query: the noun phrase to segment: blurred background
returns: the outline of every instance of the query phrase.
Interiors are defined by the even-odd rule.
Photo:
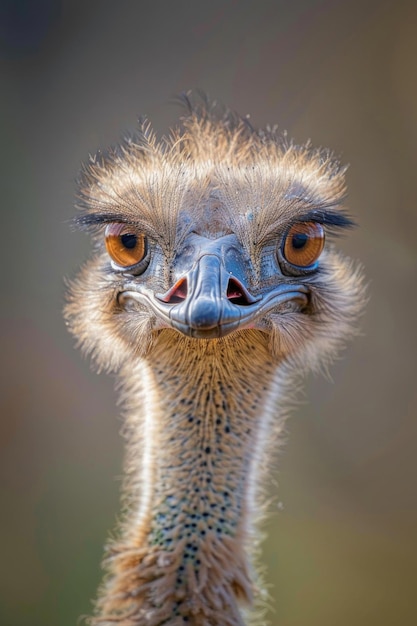
[[[89,613],[99,580],[103,544],[116,521],[123,449],[113,378],[92,373],[67,334],[61,315],[64,298],[64,277],[71,277],[90,252],[87,236],[71,231],[76,176],[82,161],[98,149],[116,143],[124,131],[135,128],[138,114],[148,114],[158,132],[165,132],[179,114],[171,97],[189,88],[201,88],[242,114],[250,113],[254,126],[276,123],[298,141],[331,147],[349,167],[349,206],[361,226],[340,243],[344,251],[364,264],[370,287],[370,298],[361,333],[331,370],[332,380],[309,377],[305,394],[288,423],[289,441],[277,460],[272,491],[279,494],[275,513],[268,520],[264,555],[273,602],[269,616],[273,626],[367,626],[417,623],[417,499],[416,270],[417,4],[411,1],[300,0],[116,1],[1,0],[0,7],[2,250],[5,275],[1,304],[2,405],[0,428],[1,516],[0,623],[5,626],[75,626],[80,615]]]

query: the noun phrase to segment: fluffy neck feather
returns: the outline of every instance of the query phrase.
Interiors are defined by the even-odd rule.
[[[277,431],[276,417],[272,428],[272,410],[278,392],[277,369],[267,345],[268,337],[257,331],[243,331],[222,340],[202,341],[181,338],[176,332],[167,330],[159,334],[146,360],[124,372],[126,398],[135,398],[127,408],[126,434],[128,444],[126,492],[130,501],[121,541],[111,546],[108,564],[109,576],[98,603],[98,622],[128,626],[177,626],[188,623],[194,626],[243,626],[241,608],[252,603],[254,589],[248,545],[253,543],[253,520],[259,512],[256,494],[266,441],[271,439],[271,430]]]

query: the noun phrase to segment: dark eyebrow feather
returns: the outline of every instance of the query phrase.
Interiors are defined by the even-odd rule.
[[[127,219],[125,215],[118,213],[83,213],[85,214],[77,215],[72,221],[74,226],[82,230],[88,230],[97,226],[104,224],[115,222],[125,223],[130,224],[135,224],[131,219]]]
[[[339,210],[335,211],[323,209],[313,209],[304,213],[297,217],[297,221],[314,221],[329,227],[331,229],[353,228],[357,226],[356,222],[345,212]]]

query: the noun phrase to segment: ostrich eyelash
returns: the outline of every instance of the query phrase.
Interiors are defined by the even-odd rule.
[[[119,213],[85,213],[75,217],[71,222],[75,229],[92,232],[98,231],[99,227],[104,226],[109,223],[116,222],[135,225],[132,219],[127,219],[126,216]]]
[[[336,211],[322,208],[317,209],[313,209],[303,214],[297,218],[296,222],[316,222],[326,227],[326,234],[335,237],[340,236],[344,230],[355,228],[357,227],[357,223],[352,219],[346,211],[340,210]]]

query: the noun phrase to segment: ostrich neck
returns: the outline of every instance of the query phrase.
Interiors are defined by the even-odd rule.
[[[267,348],[267,337],[256,331],[243,331],[223,340],[202,341],[179,338],[177,333],[166,331],[159,335],[145,363],[129,378],[128,393],[135,392],[139,382],[144,394],[138,396],[138,406],[127,419],[129,492],[139,495],[126,523],[123,543],[114,546],[110,587],[103,599],[106,614],[120,613],[120,597],[129,611],[129,621],[119,621],[127,625],[179,625],[185,623],[206,626],[233,626],[243,624],[239,606],[251,603],[253,593],[247,544],[251,533],[259,468],[269,422],[269,406],[273,404],[277,366]]]

